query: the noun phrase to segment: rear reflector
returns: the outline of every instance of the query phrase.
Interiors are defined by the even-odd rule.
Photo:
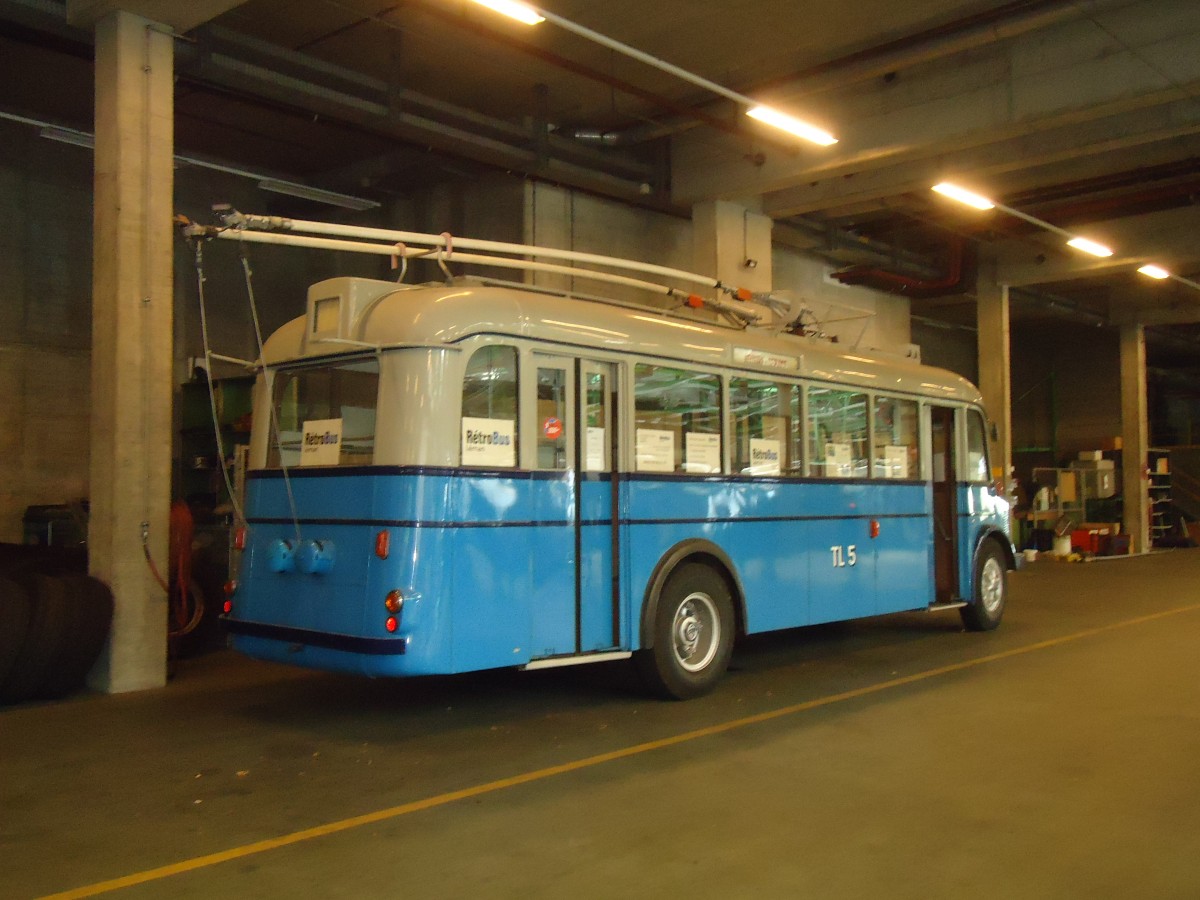
[[[223,606],[223,612],[227,615],[231,613],[233,605],[230,600],[225,600]]]
[[[385,599],[385,607],[389,613],[395,615],[401,611],[403,604],[403,596],[399,590],[394,590],[389,592]]]
[[[394,633],[398,627],[398,623],[395,617],[388,617],[385,622],[385,627],[389,633]]]
[[[234,548],[240,551],[244,550],[246,545],[246,529],[244,526],[236,529],[234,539]]]
[[[390,534],[386,529],[377,533],[375,544],[375,553],[378,558],[383,559],[387,559],[389,554],[390,544]]]

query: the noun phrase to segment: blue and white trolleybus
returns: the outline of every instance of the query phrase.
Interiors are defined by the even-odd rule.
[[[708,691],[724,672],[737,635],[909,610],[957,608],[968,630],[994,629],[1005,611],[1006,571],[1016,564],[1008,533],[1008,504],[993,485],[980,394],[952,373],[770,329],[732,327],[697,314],[577,299],[469,278],[421,286],[345,277],[311,286],[305,315],[280,328],[265,344],[255,398],[242,565],[224,616],[236,648],[253,657],[372,676],[412,676],[514,666],[530,668],[632,657],[657,692],[682,699]]]

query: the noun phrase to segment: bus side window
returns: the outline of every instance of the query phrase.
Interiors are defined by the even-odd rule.
[[[867,394],[810,386],[808,392],[809,474],[816,477],[835,478],[868,477],[867,431],[867,417],[868,399]]]
[[[489,345],[475,351],[468,362],[463,380],[461,435],[462,462],[463,466],[515,467],[517,460],[517,351],[513,346]]]
[[[733,454],[733,473],[740,474],[775,476],[800,474],[796,450],[793,444],[794,424],[798,403],[798,390],[792,385],[762,380],[734,378],[730,382],[730,399],[734,441]]]
[[[660,366],[638,363],[635,367],[635,442],[636,470],[647,472],[682,472],[702,474],[722,472],[720,380],[717,376]]]
[[[874,407],[874,419],[872,463],[872,475],[877,478],[892,479],[907,479],[920,477],[918,427],[918,406],[916,401],[876,397]]]
[[[987,455],[987,445],[985,424],[983,418],[978,411],[968,410],[966,415],[967,419],[967,459],[966,480],[975,483],[987,483],[991,481]]]

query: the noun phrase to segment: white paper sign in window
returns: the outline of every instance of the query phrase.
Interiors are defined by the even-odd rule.
[[[771,476],[781,474],[781,442],[777,440],[750,438],[750,461],[749,474]]]
[[[853,476],[852,449],[850,443],[828,442],[825,445],[825,473],[827,477],[848,478]]]
[[[336,466],[339,462],[342,437],[343,419],[306,420],[303,424],[300,466]]]
[[[720,435],[691,432],[685,434],[685,472],[702,474],[721,473]]]
[[[910,477],[908,470],[908,448],[904,446],[895,446],[889,445],[884,447],[884,456],[885,468],[884,477],[900,479],[905,479]]]
[[[675,437],[673,431],[639,428],[636,433],[637,437],[636,442],[637,471],[674,472],[674,457]]]
[[[483,418],[462,417],[462,461],[464,466],[499,467],[514,467],[516,463],[515,423],[511,420]]]
[[[603,471],[605,467],[605,455],[606,431],[605,427],[588,426],[586,430],[586,443],[585,466],[586,471]]]

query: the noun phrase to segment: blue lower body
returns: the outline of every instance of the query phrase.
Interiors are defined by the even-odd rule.
[[[933,600],[933,551],[930,486],[917,482],[851,482],[713,478],[621,478],[618,489],[618,526],[614,535],[612,485],[608,477],[575,479],[569,473],[327,472],[293,474],[292,487],[299,519],[299,538],[281,478],[252,477],[248,493],[249,538],[229,624],[235,647],[248,655],[302,666],[378,676],[437,674],[519,665],[541,658],[639,648],[641,611],[647,585],[664,554],[679,543],[700,538],[719,548],[733,564],[744,599],[744,628],[756,632],[927,607]],[[987,505],[982,490],[963,486],[959,494],[960,593],[969,595],[975,544],[987,528],[1005,528],[1004,513]],[[327,572],[280,571],[271,549],[299,539],[334,547],[335,559]],[[383,602],[391,590],[403,595],[403,610],[391,617]],[[379,532],[388,532],[387,558],[376,553]]]

